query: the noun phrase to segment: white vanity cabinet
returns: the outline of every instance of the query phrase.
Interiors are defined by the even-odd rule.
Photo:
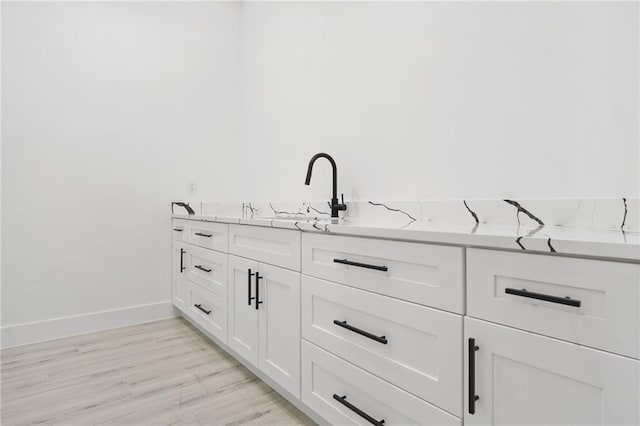
[[[640,363],[636,360],[519,330],[466,317],[465,322],[465,410],[464,421],[466,425],[636,425],[640,422]]]
[[[248,259],[229,255],[229,346],[293,395],[298,397],[300,392],[300,273]]]
[[[282,394],[315,418],[331,424],[375,425],[640,425],[640,265],[636,262],[588,259],[564,256],[350,236],[239,224],[207,223],[195,220],[173,219],[173,303],[190,320]]]

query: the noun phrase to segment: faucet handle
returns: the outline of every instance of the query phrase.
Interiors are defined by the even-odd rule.
[[[341,202],[338,206],[338,210],[341,211],[345,211],[347,210],[347,206],[344,201],[344,195],[345,194],[341,193]]]

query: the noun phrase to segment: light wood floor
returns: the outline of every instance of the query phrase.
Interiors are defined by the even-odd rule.
[[[2,350],[1,355],[1,418],[3,426],[35,424],[56,425],[151,425],[194,424],[198,425],[293,424],[314,424],[311,420],[183,319],[178,318]]]

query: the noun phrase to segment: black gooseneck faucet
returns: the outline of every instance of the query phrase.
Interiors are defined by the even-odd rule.
[[[338,212],[346,210],[347,208],[346,204],[344,204],[344,198],[342,194],[342,203],[339,202],[337,196],[337,167],[335,162],[333,158],[329,155],[325,153],[318,153],[312,157],[308,165],[308,168],[305,183],[307,186],[310,184],[313,166],[315,162],[318,158],[325,158],[331,163],[332,169],[332,188],[331,211],[331,218],[339,218]]]

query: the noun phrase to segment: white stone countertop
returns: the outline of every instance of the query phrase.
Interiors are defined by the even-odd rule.
[[[640,232],[608,229],[597,229],[586,227],[549,226],[540,226],[532,222],[525,225],[517,224],[458,224],[418,220],[370,218],[364,219],[355,218],[333,219],[322,217],[313,218],[293,215],[270,216],[247,218],[227,216],[188,215],[174,214],[172,218],[225,223],[240,224],[288,229],[296,229],[306,232],[319,232],[364,237],[370,237],[440,244],[513,250],[560,255],[568,255],[618,259],[640,263]]]

